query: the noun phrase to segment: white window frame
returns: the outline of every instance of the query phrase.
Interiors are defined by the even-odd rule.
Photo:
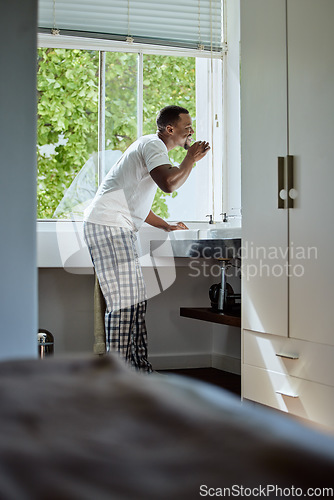
[[[225,55],[228,47],[224,44],[223,51],[219,52],[159,46],[99,39],[47,34],[38,34],[38,47],[89,50],[96,50],[102,54],[106,52],[125,52],[138,54],[137,93],[138,97],[137,106],[137,133],[138,137],[142,135],[143,127],[143,55],[147,54],[186,57],[196,57],[196,65],[201,64],[201,70],[196,78],[196,110],[209,104],[210,108],[205,124],[197,122],[197,137],[204,133],[203,139],[208,140],[212,146],[210,153],[201,162],[200,167],[206,184],[211,184],[211,207],[207,215],[212,215],[214,220],[222,220],[221,213],[228,211],[228,193],[223,187],[223,180],[227,178],[226,135],[226,110],[223,105],[223,100],[225,84]],[[104,138],[104,105],[99,99],[99,150],[103,150]],[[216,78],[217,72],[212,71],[214,66],[219,67],[220,78]],[[194,195],[197,200],[201,199],[199,192]],[[103,56],[99,61],[103,68]],[[103,164],[99,170],[103,172]],[[198,222],[198,219],[189,222]],[[49,222],[54,219],[45,219]],[[43,222],[43,218],[38,220]]]

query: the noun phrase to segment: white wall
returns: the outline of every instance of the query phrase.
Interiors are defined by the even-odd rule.
[[[37,0],[11,0],[1,3],[0,12],[0,66],[1,70],[0,87],[0,169],[1,173],[0,190],[0,222],[1,234],[0,257],[1,266],[0,289],[0,359],[31,357],[37,357],[37,282],[36,259],[36,122],[36,47]]]
[[[39,270],[38,286],[39,292],[39,328],[48,330],[54,335],[54,351],[56,355],[85,352],[93,353],[93,313],[94,274],[71,274],[62,269],[43,268]]]
[[[192,271],[187,267],[176,267],[176,280],[167,290],[149,300],[148,304],[147,323],[149,343],[149,349],[153,366],[161,368],[196,367],[204,367],[211,366],[212,332],[213,325],[211,323],[180,317],[180,307],[209,307],[210,303],[208,292],[211,285],[217,279],[202,276],[192,277]]]
[[[219,281],[215,271],[212,275],[199,261],[196,269],[185,266],[176,267],[176,278],[172,286],[149,300],[146,319],[148,332],[149,356],[155,369],[216,366],[218,368],[238,373],[240,368],[240,328],[230,327],[192,319],[180,317],[180,307],[211,307],[208,293],[211,285]],[[81,352],[93,352],[93,302],[94,276],[89,274],[73,274],[58,268],[40,268],[39,273],[39,327],[51,331],[55,340],[55,356]],[[150,268],[144,268],[143,272],[148,288],[152,275]],[[235,292],[239,291],[238,284],[234,285]]]
[[[195,279],[188,277],[188,268],[178,267],[176,271],[176,280],[171,287],[148,301],[147,322],[149,349],[150,358],[155,367],[164,368],[191,366],[211,366],[212,330],[212,324],[179,317],[180,306],[209,306],[208,288],[216,279],[200,277]],[[54,269],[48,268],[39,270],[39,327],[47,329],[54,335],[55,343],[55,355],[79,352],[93,352],[93,301],[94,279],[93,275],[68,273],[63,269]],[[143,268],[144,277],[148,287],[151,274],[148,269]]]

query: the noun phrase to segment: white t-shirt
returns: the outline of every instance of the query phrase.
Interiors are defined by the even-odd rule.
[[[150,175],[150,171],[163,164],[170,164],[166,144],[155,134],[140,137],[129,147],[115,165],[111,168],[98,189],[93,201],[85,211],[84,220],[98,224],[119,227],[126,227],[132,230],[137,231],[148,215],[153,202],[157,187]]]

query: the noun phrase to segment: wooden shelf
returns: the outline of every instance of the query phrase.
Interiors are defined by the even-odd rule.
[[[235,316],[222,313],[214,311],[210,308],[186,307],[180,307],[180,316],[201,320],[222,324],[239,327],[241,327],[241,317],[236,315]]]

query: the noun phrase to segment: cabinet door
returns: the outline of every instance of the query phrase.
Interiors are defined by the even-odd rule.
[[[277,199],[278,186],[277,177],[277,157],[287,155],[287,84],[286,41],[286,17],[285,0],[241,0],[241,123],[242,151],[242,206],[243,228],[243,270],[242,309],[243,328],[287,337],[288,319],[288,279],[286,274],[287,256],[287,230],[288,210],[279,210]]]
[[[334,14],[334,0],[290,0],[288,4],[288,16],[289,130],[289,153],[295,156],[295,186],[298,192],[294,209],[289,210],[290,236],[290,262],[291,276],[289,284],[290,288],[290,336],[296,338],[334,345],[334,308],[333,301],[334,279],[334,233],[333,229],[334,207],[334,34],[333,26]]]

